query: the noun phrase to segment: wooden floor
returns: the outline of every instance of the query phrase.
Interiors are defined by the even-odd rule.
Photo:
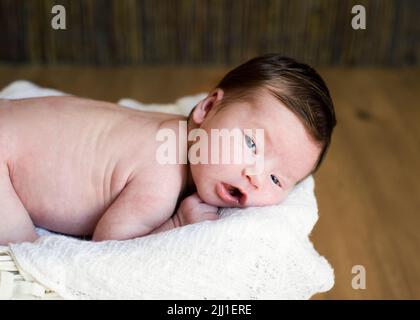
[[[327,81],[335,101],[338,123],[330,152],[324,165],[316,176],[316,191],[320,214],[320,219],[312,234],[312,239],[317,250],[326,257],[335,269],[336,283],[332,291],[317,295],[315,299],[420,299],[420,69],[321,69],[321,73]],[[43,86],[53,87],[73,94],[116,102],[120,97],[130,97],[145,102],[170,102],[181,96],[206,91],[212,88],[227,69],[217,68],[156,67],[142,68],[107,68],[97,69],[86,67],[18,67],[0,66],[0,88],[16,79],[27,79]],[[356,290],[351,287],[353,265],[363,265],[366,271],[366,290]]]

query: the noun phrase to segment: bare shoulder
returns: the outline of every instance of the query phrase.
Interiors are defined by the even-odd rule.
[[[176,203],[185,185],[186,177],[186,165],[163,165],[159,164],[155,161],[145,163],[132,172],[129,180],[138,186],[138,190],[144,195],[151,198],[164,200]]]
[[[132,176],[135,179],[141,180],[142,182],[147,184],[149,190],[158,191],[159,193],[170,192],[177,192],[181,191],[183,185],[183,181],[186,176],[186,170],[185,165],[163,165],[156,163],[147,163],[135,170]]]

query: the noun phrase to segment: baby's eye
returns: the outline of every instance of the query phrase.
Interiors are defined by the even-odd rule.
[[[254,154],[256,154],[256,145],[253,139],[247,135],[245,135],[245,141],[247,146],[251,149]]]
[[[274,183],[280,187],[282,187],[281,183],[280,182],[276,176],[272,174],[271,173],[271,178]]]

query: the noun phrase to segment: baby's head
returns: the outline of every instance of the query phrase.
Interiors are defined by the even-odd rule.
[[[269,54],[252,59],[229,72],[206,98],[199,102],[189,116],[188,123],[189,130],[199,128],[208,134],[208,164],[190,164],[191,174],[199,195],[206,203],[221,207],[240,207],[272,205],[280,203],[297,183],[318,169],[330,144],[332,132],[336,122],[332,99],[324,82],[315,70],[306,65],[276,54]],[[228,152],[232,154],[238,148],[245,145],[242,163],[222,163],[221,157],[216,163],[211,153],[215,150],[223,154],[221,136],[211,135],[211,129],[226,129],[232,132],[236,129],[242,135],[241,146],[236,141]],[[263,129],[263,139],[255,139],[256,129]],[[262,168],[256,168],[258,156],[263,158]]]

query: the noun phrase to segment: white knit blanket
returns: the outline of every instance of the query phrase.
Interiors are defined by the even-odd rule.
[[[64,298],[80,299],[309,299],[313,294],[331,289],[334,283],[333,270],[326,260],[315,251],[308,237],[318,217],[313,178],[309,177],[297,186],[281,205],[259,208],[235,209],[225,209],[221,211],[221,220],[208,221],[171,230],[167,232],[125,241],[88,242],[58,235],[45,235],[34,243],[14,244],[9,247],[17,267],[24,274],[29,275],[42,285],[54,291]],[[203,95],[181,98],[173,105],[144,105],[129,99],[120,100],[120,104],[129,107],[186,114]],[[56,90],[43,89],[24,81],[13,83],[0,92],[0,98],[16,98],[62,94]]]

